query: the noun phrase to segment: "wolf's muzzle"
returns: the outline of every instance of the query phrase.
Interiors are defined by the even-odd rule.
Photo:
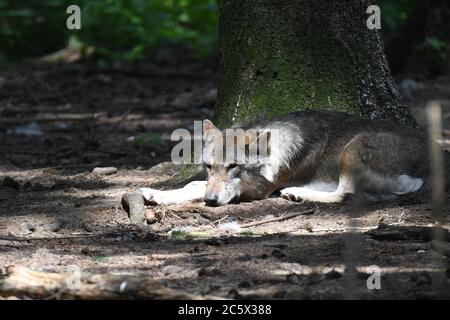
[[[209,193],[207,195],[206,193],[204,200],[206,205],[208,206],[212,206],[214,207],[219,205],[218,202],[218,196],[217,194]]]

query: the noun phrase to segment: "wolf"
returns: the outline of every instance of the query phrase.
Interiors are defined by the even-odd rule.
[[[227,156],[225,161],[217,161],[214,152],[218,150],[228,150],[229,144],[236,144],[237,139],[224,139],[225,131],[219,129],[209,120],[203,120],[203,163],[207,173],[207,181],[194,181],[181,189],[165,191],[143,188],[138,190],[147,202],[158,204],[170,204],[203,200],[207,206],[221,206],[231,203],[264,199],[278,191],[281,197],[289,200],[299,202],[307,201],[329,203],[340,203],[349,195],[356,194],[366,201],[381,201],[392,200],[402,195],[427,191],[430,187],[430,168],[429,143],[426,135],[415,129],[388,122],[359,118],[345,113],[307,110],[291,113],[281,118],[269,121],[258,121],[232,127],[244,133],[250,129],[258,133],[243,137],[246,161],[240,163],[233,157]],[[262,160],[258,153],[250,155],[247,147],[263,137],[267,138],[269,151]],[[448,176],[450,160],[446,153],[446,171]]]

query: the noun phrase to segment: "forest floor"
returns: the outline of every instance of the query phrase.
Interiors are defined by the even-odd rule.
[[[339,298],[391,299],[398,298],[450,298],[449,262],[433,250],[428,238],[385,239],[374,235],[380,224],[395,226],[433,226],[432,205],[427,195],[406,198],[391,202],[357,208],[352,202],[340,205],[299,204],[276,198],[210,209],[201,203],[182,206],[148,207],[151,224],[143,227],[132,224],[119,203],[123,194],[144,186],[166,189],[182,186],[189,180],[189,174],[170,164],[170,133],[177,128],[193,128],[193,120],[211,118],[216,98],[215,64],[202,64],[160,67],[149,64],[113,67],[105,69],[83,64],[41,65],[25,66],[0,72],[0,279],[9,277],[5,268],[12,265],[54,272],[64,272],[74,265],[87,272],[147,275],[180,292],[227,298],[308,299]],[[425,123],[425,106],[430,100],[439,99],[444,111],[445,139],[450,139],[450,77],[418,82],[403,81],[401,86],[414,114],[421,123]],[[243,224],[303,211],[316,206],[320,212],[247,228]],[[382,274],[380,290],[368,290],[366,283],[372,265],[380,266]],[[92,174],[94,167],[112,167],[119,169],[114,175]],[[443,227],[450,228],[450,207],[448,203],[444,208]],[[23,294],[17,298],[47,298]]]

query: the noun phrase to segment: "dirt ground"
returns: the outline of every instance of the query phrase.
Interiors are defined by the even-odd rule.
[[[360,207],[351,201],[342,205],[300,204],[277,198],[216,208],[207,208],[201,203],[182,206],[148,207],[148,217],[155,217],[146,227],[132,224],[120,204],[121,195],[139,187],[148,186],[165,189],[181,186],[190,180],[190,170],[170,165],[170,133],[176,128],[193,128],[193,121],[211,117],[216,99],[215,63],[157,66],[149,64],[110,67],[106,69],[84,64],[41,65],[25,66],[0,72],[0,270],[14,264],[38,270],[63,272],[75,265],[91,273],[127,273],[148,275],[179,291],[226,298],[313,299],[337,298],[390,299],[400,298],[415,299],[450,298],[449,265],[445,258],[432,250],[431,241],[416,239],[398,241],[377,239],[370,232],[381,224],[398,226],[429,226],[433,224],[431,203],[427,195],[405,198],[392,202]],[[418,120],[425,124],[425,106],[431,100],[440,99],[444,114],[444,139],[450,139],[450,77],[419,82],[399,79],[401,90]],[[318,207],[319,212],[247,228],[242,225]],[[380,266],[382,274],[380,290],[368,290],[366,283],[372,265]],[[117,167],[118,173],[103,176],[92,173],[94,167]],[[450,206],[444,206],[443,227],[450,228]]]

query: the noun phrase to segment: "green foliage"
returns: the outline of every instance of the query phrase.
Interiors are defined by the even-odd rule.
[[[203,169],[201,165],[191,164],[187,164],[183,165],[179,172],[179,175],[181,179],[187,179],[191,177],[195,176],[201,173]]]
[[[435,50],[439,52],[445,51],[447,48],[447,44],[436,37],[427,37],[425,40],[425,46],[428,46]]]
[[[4,0],[0,0],[0,54],[5,59],[16,58],[22,56],[39,56],[59,49],[64,46],[68,31],[65,27],[66,25],[66,9],[68,5],[68,1],[62,0],[30,0],[24,1]]]
[[[38,57],[58,51],[67,45],[70,38],[75,39],[81,43],[81,49],[93,47],[101,60],[109,61],[122,60],[130,61],[140,59],[151,59],[154,48],[178,43],[187,44],[202,58],[214,51],[218,35],[218,0],[70,0],[0,0],[0,63],[8,59],[17,60],[24,57]],[[384,32],[389,32],[406,20],[417,0],[380,0]],[[71,4],[79,5],[82,12],[82,29],[78,31],[70,31],[66,29],[67,7]]]
[[[379,2],[381,10],[381,14],[383,30],[385,32],[389,32],[393,30],[400,24],[405,22],[408,18],[410,12],[414,7],[417,0],[380,0]]]
[[[37,57],[60,50],[67,44],[70,37],[75,37],[85,47],[93,47],[100,58],[107,61],[120,60],[134,60],[144,58],[151,58],[153,48],[176,43],[188,44],[200,56],[208,55],[214,48],[217,37],[217,0],[72,0],[29,0],[25,1],[9,0],[0,0],[0,51],[5,58]],[[77,4],[81,9],[82,30],[71,31],[66,28],[67,8],[71,4]]]
[[[92,259],[94,262],[106,262],[108,261],[108,257],[104,256],[93,256]]]
[[[163,140],[158,134],[149,132],[150,133],[147,133],[141,134],[136,137],[134,141],[134,146],[138,148],[145,147],[145,146],[160,147],[166,147],[167,145],[166,141]]]
[[[170,233],[170,234],[173,238],[180,239],[184,239],[203,238],[207,238],[212,236],[211,232],[206,232],[208,231],[203,232],[199,231],[190,231],[190,232],[182,230],[172,230]]]
[[[424,42],[419,46],[418,46],[417,50],[421,51],[424,58],[429,63],[435,62],[439,64],[444,62],[448,60],[447,53],[448,44],[436,37],[426,37]]]
[[[217,8],[215,0],[164,0],[160,1],[136,0],[106,0],[102,1],[86,1],[82,7],[83,15],[83,28],[80,33],[79,37],[86,45],[93,46],[100,55],[109,60],[134,60],[144,57],[150,53],[151,49],[157,45],[180,42],[187,43],[196,49],[199,54],[205,55],[212,51],[217,35],[216,30],[217,20]]]

